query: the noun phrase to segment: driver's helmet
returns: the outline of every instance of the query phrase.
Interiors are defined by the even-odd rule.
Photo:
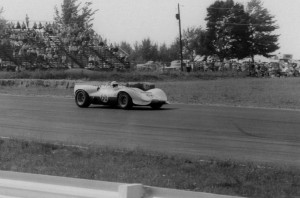
[[[111,84],[112,87],[117,87],[118,85],[119,84],[115,81],[112,81]]]

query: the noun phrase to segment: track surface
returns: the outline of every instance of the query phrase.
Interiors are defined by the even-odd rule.
[[[233,159],[275,163],[300,166],[300,111],[281,110],[207,106],[197,105],[167,105],[161,110],[153,110],[147,107],[133,109],[128,111],[98,106],[85,109],[78,108],[72,99],[65,98],[45,97],[13,96],[0,95],[0,136],[60,142],[64,142],[68,144],[103,145],[126,148],[139,148],[161,152],[197,156],[209,156],[221,158],[233,158]]]

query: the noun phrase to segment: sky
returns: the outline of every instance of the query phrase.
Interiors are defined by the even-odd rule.
[[[92,9],[99,10],[95,15],[94,24],[94,28],[98,34],[105,38],[111,43],[117,43],[125,41],[133,45],[136,42],[141,42],[144,38],[149,38],[155,43],[159,45],[164,43],[170,45],[179,34],[179,27],[175,15],[178,11],[178,3],[180,6],[182,29],[186,29],[189,27],[199,27],[206,28],[205,18],[207,13],[206,8],[215,2],[215,0],[78,0],[78,2],[93,1]],[[300,30],[300,0],[262,0],[264,7],[268,9],[270,14],[274,15],[279,28],[275,33],[280,35],[279,40],[280,49],[275,53],[288,54],[293,54],[293,58],[300,60],[300,38],[299,34]],[[62,4],[63,0],[0,0],[0,5],[4,10],[3,17],[8,20],[17,21],[24,21],[27,13],[31,21],[52,21],[54,14],[54,7]],[[239,2],[245,5],[250,0],[235,0],[235,2]]]

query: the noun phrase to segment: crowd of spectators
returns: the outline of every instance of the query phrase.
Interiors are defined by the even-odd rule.
[[[109,47],[104,39],[91,29],[79,28],[77,24],[65,26],[59,25],[55,23],[34,24],[32,28],[27,28],[29,24],[20,26],[19,24],[8,23],[4,31],[1,35],[0,63],[2,69],[12,64],[15,65],[15,69],[46,69],[51,67],[56,68],[84,67],[91,68],[107,68],[124,67],[129,64],[125,53],[118,48],[111,45]]]
[[[279,60],[275,60],[268,62],[260,62],[260,61],[252,63],[252,61],[245,61],[241,62],[232,60],[230,61],[223,61],[225,62],[211,60],[205,61],[194,61],[184,60],[183,65],[183,69],[181,66],[180,60],[176,60],[171,62],[171,64],[149,61],[144,64],[136,64],[136,70],[143,71],[155,71],[153,70],[164,72],[177,71],[181,71],[181,69],[185,72],[228,72],[243,73],[246,75],[256,77],[277,77],[300,76],[300,61],[296,61],[284,59]]]
[[[235,61],[219,62],[221,61],[202,61],[196,62],[193,66],[193,71],[213,72],[222,71],[228,71],[245,72],[249,74],[251,76],[261,77],[274,76],[280,77],[281,76],[300,76],[300,64],[291,61],[285,60],[274,61],[272,62],[256,62],[252,63],[251,61],[243,62],[242,63]]]

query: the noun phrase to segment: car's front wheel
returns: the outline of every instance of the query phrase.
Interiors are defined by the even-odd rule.
[[[121,107],[123,109],[130,109],[133,105],[132,100],[128,93],[122,92],[120,94],[119,92],[118,99],[118,103],[119,107]]]
[[[82,108],[87,108],[91,103],[89,95],[84,91],[80,90],[82,91],[78,91],[75,96],[75,101],[77,105],[78,106]]]

